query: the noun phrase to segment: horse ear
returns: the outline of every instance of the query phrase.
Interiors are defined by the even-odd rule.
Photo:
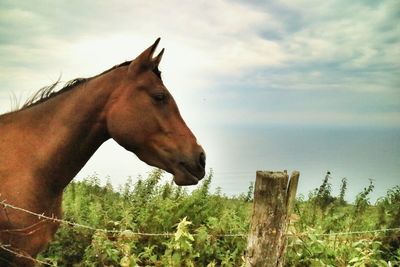
[[[156,68],[158,66],[162,58],[163,54],[165,50],[164,47],[159,54],[153,59],[153,62]]]
[[[161,52],[156,58],[157,59],[153,60],[153,55],[160,41],[160,38],[157,38],[157,39],[153,45],[152,45],[141,53],[138,57],[131,62],[129,66],[129,71],[135,71],[144,69],[155,68],[158,64],[162,57],[163,49]],[[157,62],[158,59],[158,63]]]

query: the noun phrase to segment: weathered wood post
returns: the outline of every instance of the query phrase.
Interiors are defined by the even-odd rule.
[[[299,176],[299,172],[295,171],[291,174],[290,182],[287,172],[257,171],[254,193],[253,211],[246,253],[246,267],[270,267],[283,266],[286,246],[286,232],[288,227],[289,219],[294,204]]]

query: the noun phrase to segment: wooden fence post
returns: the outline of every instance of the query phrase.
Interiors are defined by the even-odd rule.
[[[254,193],[253,211],[246,252],[246,267],[270,267],[283,266],[286,246],[286,232],[288,227],[289,219],[294,204],[299,176],[299,172],[295,171],[291,174],[290,182],[287,172],[257,171]]]

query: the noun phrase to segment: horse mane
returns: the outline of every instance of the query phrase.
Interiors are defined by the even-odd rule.
[[[60,76],[53,84],[44,87],[40,89],[36,92],[30,97],[28,99],[19,110],[25,109],[44,102],[58,95],[71,90],[78,86],[83,84],[92,79],[102,75],[111,71],[117,68],[128,65],[132,62],[130,61],[126,61],[113,67],[95,76],[88,78],[78,78],[68,81],[64,85],[60,90],[56,91],[56,87],[60,84]]]
[[[66,83],[63,88],[62,88],[58,91],[56,91],[56,87],[60,82],[60,78],[58,78],[58,80],[52,84],[44,87],[35,92],[32,96],[28,98],[26,102],[23,105],[21,109],[24,109],[43,102],[55,96],[65,92],[72,89],[81,84],[85,83],[88,79],[84,78],[80,78],[74,79]]]

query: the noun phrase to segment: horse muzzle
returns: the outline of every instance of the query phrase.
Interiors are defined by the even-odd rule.
[[[174,182],[178,185],[194,185],[198,183],[205,175],[206,157],[204,150],[199,146],[192,160],[187,160],[179,162],[174,171]]]

